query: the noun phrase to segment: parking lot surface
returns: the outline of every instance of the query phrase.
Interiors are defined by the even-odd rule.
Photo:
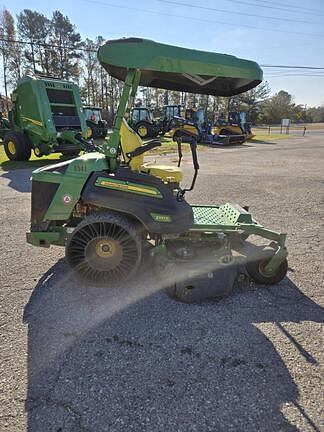
[[[320,130],[309,136],[277,141],[249,143],[239,147],[204,149],[200,154],[201,169],[194,192],[186,195],[191,203],[217,204],[232,201],[249,206],[255,218],[267,227],[288,232],[289,270],[287,277],[279,285],[239,291],[220,301],[189,305],[169,299],[152,276],[138,278],[125,287],[111,290],[81,286],[73,281],[64,259],[64,250],[53,247],[49,249],[34,248],[24,241],[29,226],[30,204],[30,170],[17,170],[0,173],[0,218],[1,230],[0,253],[0,337],[0,431],[20,432],[179,431],[250,431],[323,431],[321,374],[323,337],[324,176],[323,171],[324,149],[323,134]],[[184,161],[185,182],[191,183],[191,158],[186,154]],[[174,163],[173,155],[167,158]]]

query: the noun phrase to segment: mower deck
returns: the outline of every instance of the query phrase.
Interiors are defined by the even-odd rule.
[[[255,234],[270,240],[277,241],[281,247],[285,244],[286,234],[279,233],[265,228],[256,221],[247,210],[236,204],[227,203],[221,206],[193,205],[192,207],[194,215],[194,224],[190,230],[191,232],[198,231],[205,231],[215,232],[220,231],[224,232],[237,231],[243,231],[249,234]]]

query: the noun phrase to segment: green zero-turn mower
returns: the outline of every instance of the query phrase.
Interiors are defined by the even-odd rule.
[[[144,260],[151,259],[160,275],[159,280],[166,284],[170,295],[188,302],[225,294],[231,291],[241,269],[257,283],[274,284],[285,278],[287,268],[286,235],[265,228],[252,217],[248,210],[236,204],[210,205],[189,205],[185,197],[194,187],[199,168],[195,136],[187,132],[177,139],[179,158],[178,167],[144,163],[143,153],[161,144],[156,138],[143,144],[140,138],[128,125],[124,119],[125,113],[135,96],[138,85],[212,95],[231,96],[253,88],[262,81],[262,71],[256,63],[231,56],[176,47],[136,38],[109,41],[99,49],[98,56],[101,65],[114,77],[125,81],[112,133],[101,152],[89,153],[75,159],[35,170],[32,176],[32,195],[31,228],[27,235],[28,243],[39,246],[61,245],[66,247],[66,258],[76,276],[91,284],[109,286],[114,286],[132,278]],[[195,175],[189,187],[181,186],[181,145],[184,141],[190,144]],[[247,240],[250,235],[255,235],[266,241],[267,245],[257,246]]]

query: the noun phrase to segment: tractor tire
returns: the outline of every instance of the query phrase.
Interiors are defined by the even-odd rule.
[[[5,136],[3,141],[5,152],[8,158],[12,161],[26,161],[30,159],[31,153],[31,146],[30,142],[28,138],[25,134],[20,132],[10,131]]]
[[[275,272],[269,274],[264,272],[263,270],[266,265],[269,261],[274,253],[273,249],[271,253],[271,249],[267,248],[261,252],[261,256],[258,260],[254,261],[247,262],[246,267],[247,271],[250,276],[256,283],[266,285],[273,285],[278,283],[283,280],[287,273],[288,269],[288,263],[287,258],[282,262],[279,267]]]
[[[92,139],[96,139],[100,137],[100,133],[98,129],[95,125],[91,125],[87,126],[90,127],[91,131],[91,137]]]
[[[105,286],[109,287],[121,285],[128,280],[135,274],[139,267],[142,259],[142,238],[137,224],[123,215],[108,212],[102,213],[98,212],[85,218],[74,230],[66,245],[66,258],[68,263],[72,268],[77,278],[96,286]]]
[[[221,129],[219,133],[219,135],[233,135],[233,133],[229,130],[225,128],[226,129]]]
[[[172,139],[174,140],[172,141],[178,141],[176,140],[182,136],[182,135],[180,131],[178,130],[176,130],[173,135]]]
[[[136,133],[140,136],[141,139],[151,138],[152,136],[152,128],[150,124],[146,122],[143,121],[136,124],[134,129]]]

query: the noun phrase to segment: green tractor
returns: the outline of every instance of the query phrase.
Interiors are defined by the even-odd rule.
[[[10,123],[8,118],[4,117],[3,118],[3,114],[0,110],[0,137],[2,141],[3,139],[6,134],[10,129]]]
[[[108,128],[107,121],[102,119],[102,108],[87,106],[83,108],[83,109],[86,120],[86,123],[88,127],[91,131],[91,138],[95,139],[98,138],[104,138],[107,136]]]
[[[32,194],[31,227],[26,240],[33,245],[46,247],[57,245],[65,247],[67,261],[76,277],[91,285],[116,286],[133,279],[144,261],[151,260],[158,274],[157,280],[166,285],[169,295],[187,303],[230,293],[244,267],[245,276],[263,284],[276,284],[284,278],[288,269],[285,243],[286,235],[265,228],[252,217],[247,208],[237,204],[191,205],[186,200],[187,194],[194,189],[199,170],[196,135],[186,131],[177,137],[178,164],[169,166],[144,161],[144,154],[149,150],[162,144],[156,138],[145,143],[126,123],[125,113],[130,108],[139,85],[197,93],[225,96],[235,95],[255,87],[262,81],[262,71],[256,63],[231,56],[176,47],[136,38],[107,41],[98,51],[99,61],[112,77],[125,81],[112,131],[101,152],[89,153],[69,161],[38,169],[32,173]],[[194,174],[189,187],[182,187],[181,157],[183,141],[190,144]],[[247,239],[251,235],[259,236],[267,244],[256,245]]]
[[[130,114],[128,118],[128,123],[132,128],[142,139],[153,138],[157,136],[160,132],[160,126],[159,121],[155,120],[151,110],[145,107],[135,107],[131,109]]]
[[[9,159],[15,161],[24,161],[29,159],[33,150],[35,155],[39,157],[53,153],[61,153],[66,156],[77,156],[81,150],[87,150],[92,146],[88,139],[88,131],[82,108],[78,86],[70,82],[48,77],[32,76],[26,76],[19,80],[16,88],[11,95],[12,109],[9,113],[10,128],[2,129],[3,143],[6,154]]]

